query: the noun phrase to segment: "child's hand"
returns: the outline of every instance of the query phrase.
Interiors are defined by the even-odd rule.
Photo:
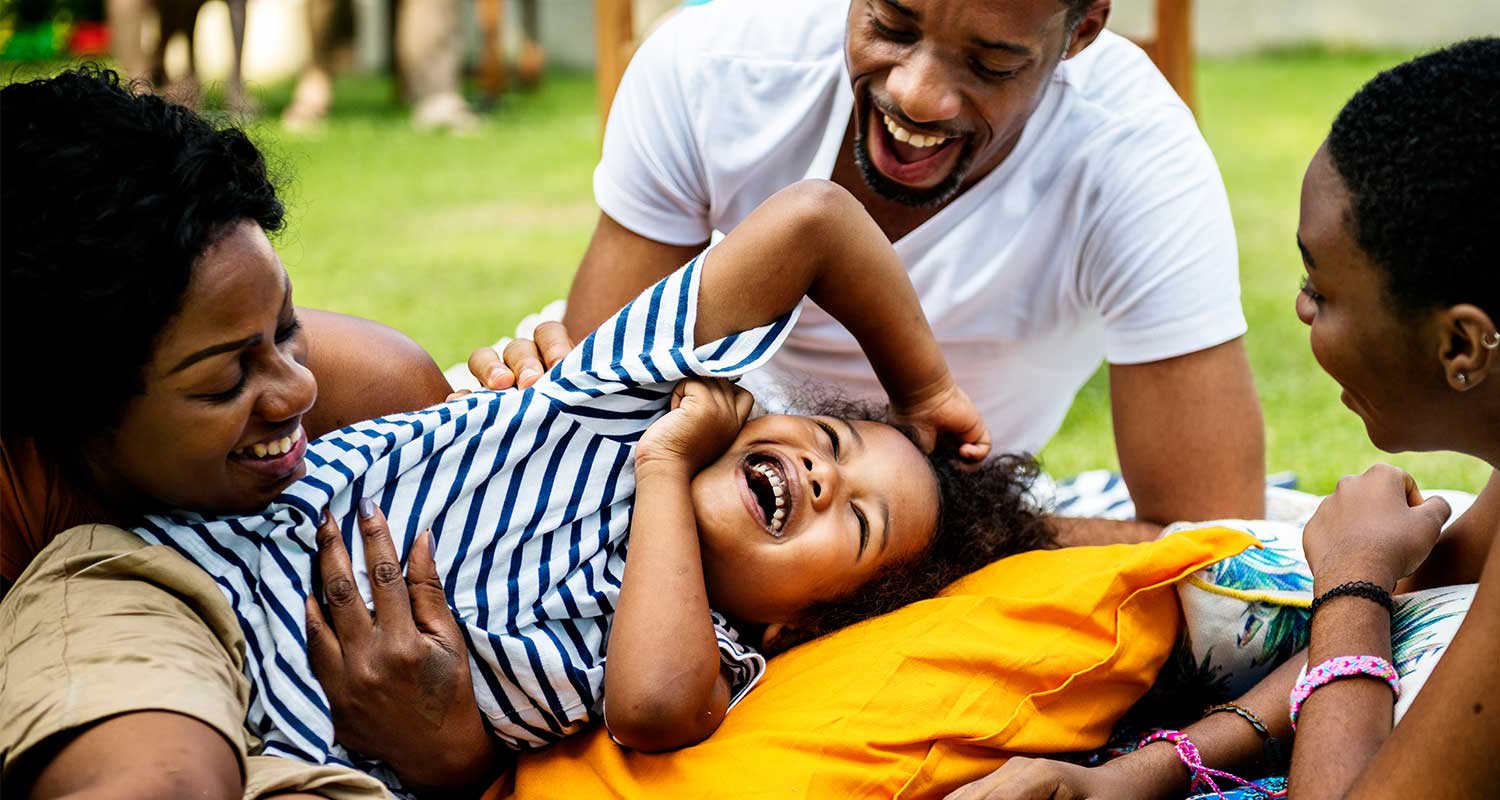
[[[636,455],[637,464],[650,461],[665,461],[685,465],[694,476],[726,451],[748,419],[755,400],[749,392],[724,379],[694,379],[681,380],[675,387],[671,401],[671,410],[649,426],[639,443]]]
[[[960,387],[950,378],[925,400],[906,406],[892,405],[892,422],[915,429],[919,446],[926,452],[933,452],[940,436],[952,436],[959,444],[957,455],[961,462],[978,463],[989,455],[991,448],[990,434],[977,409]]]
[[[1441,527],[1452,511],[1442,498],[1423,499],[1411,475],[1390,465],[1375,465],[1361,475],[1342,478],[1333,494],[1326,498],[1304,528],[1303,544],[1313,575],[1327,583],[1361,580],[1371,581],[1393,590],[1397,581],[1411,574],[1427,557],[1440,536]]]
[[[1039,800],[1043,798],[1070,798],[1074,800],[1120,800],[1148,796],[1141,788],[1141,782],[1132,780],[1121,771],[1108,766],[1089,768],[1058,761],[1013,756],[998,770],[947,795],[945,800]]]

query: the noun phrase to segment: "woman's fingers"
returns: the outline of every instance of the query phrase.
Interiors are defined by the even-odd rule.
[[[535,341],[526,339],[515,339],[505,345],[503,352],[504,368],[515,375],[515,387],[526,388],[534,384],[544,373],[540,352]]]
[[[318,563],[324,592],[335,634],[342,642],[360,647],[369,637],[373,624],[354,579],[352,565],[337,524],[330,513],[326,511],[317,531]]]
[[[411,606],[407,591],[405,577],[391,537],[386,519],[380,508],[369,497],[358,500],[358,525],[362,533],[366,564],[375,610],[375,621],[381,628],[399,636],[415,632]]]
[[[342,689],[343,665],[342,651],[337,637],[329,627],[316,597],[310,594],[306,600],[307,644],[310,664],[316,677],[331,697]]]
[[[418,631],[437,638],[454,648],[464,647],[457,623],[448,604],[446,595],[437,570],[433,552],[431,530],[422,533],[416,540],[409,555],[406,582],[411,601],[412,614]]]

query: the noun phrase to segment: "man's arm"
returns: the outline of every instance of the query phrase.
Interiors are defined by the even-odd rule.
[[[685,246],[665,244],[637,234],[601,212],[597,225],[569,292],[564,320],[565,327],[574,340],[581,340],[641,292],[681,266],[706,247],[708,242]]]
[[[310,342],[308,364],[318,383],[318,399],[303,421],[310,439],[352,423],[388,414],[420,409],[443,401],[452,390],[431,356],[411,338],[392,328],[365,319],[316,309],[300,308],[296,311]]]
[[[1242,339],[1238,338],[1220,345],[1174,358],[1136,365],[1110,365],[1111,402],[1116,442],[1122,473],[1137,507],[1137,519],[1166,524],[1176,521],[1227,518],[1259,519],[1264,515],[1264,431],[1261,411]]]

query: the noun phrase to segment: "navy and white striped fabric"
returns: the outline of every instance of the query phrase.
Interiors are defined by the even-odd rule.
[[[606,637],[623,573],[634,492],[633,447],[649,424],[666,412],[674,382],[689,376],[735,377],[761,364],[777,350],[798,316],[798,309],[767,326],[695,348],[693,336],[702,255],[641,295],[591,335],[531,389],[478,393],[422,411],[355,424],[309,444],[308,473],[261,514],[216,520],[185,512],[151,518],[136,532],[150,542],[171,545],[214,576],[239,617],[247,639],[252,695],[249,722],[268,752],[320,763],[353,764],[351,755],[335,742],[326,700],[306,658],[304,604],[315,566],[315,530],[326,506],[341,524],[362,594],[370,596],[356,516],[357,498],[370,497],[385,511],[402,562],[421,530],[433,529],[437,563],[450,604],[468,637],[477,700],[499,737],[517,748],[537,747],[577,731],[601,712]],[[764,671],[764,657],[735,642],[735,634],[715,615],[721,654],[733,677],[736,701]],[[395,777],[377,764],[357,764],[393,785]]]

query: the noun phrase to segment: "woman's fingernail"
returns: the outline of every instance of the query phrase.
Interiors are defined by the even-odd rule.
[[[541,374],[535,368],[526,368],[521,371],[519,378],[519,383],[525,384],[535,380]]]
[[[485,381],[485,385],[490,388],[494,388],[508,371],[508,370],[500,366],[493,366],[488,370]]]
[[[358,504],[358,513],[361,518],[368,519],[374,515],[375,505],[370,498],[361,498]]]

